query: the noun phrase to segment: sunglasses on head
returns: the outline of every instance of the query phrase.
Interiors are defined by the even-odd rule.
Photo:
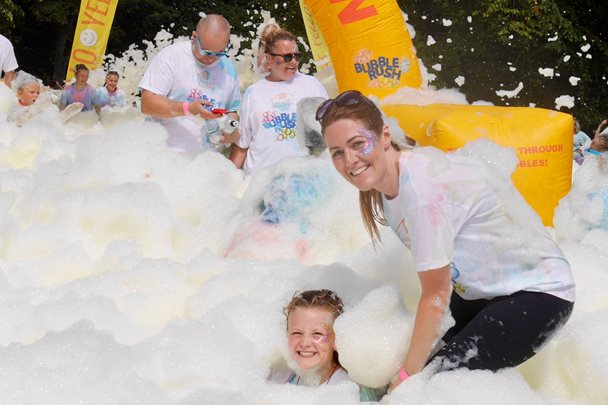
[[[198,35],[196,37],[197,47],[198,45],[198,51],[201,56],[206,57],[212,56],[213,57],[218,57],[227,56],[227,52],[226,51],[216,52],[210,51],[203,48],[200,42]]]
[[[282,57],[285,63],[289,63],[294,59],[297,61],[301,59],[302,53],[298,52],[293,53],[280,54],[272,53],[268,53],[272,56],[275,56]]]
[[[315,119],[320,122],[326,114],[334,105],[343,106],[349,106],[358,104],[362,102],[366,102],[367,100],[359,91],[355,90],[350,90],[342,93],[333,99],[328,99],[323,102],[318,108],[316,112]]]

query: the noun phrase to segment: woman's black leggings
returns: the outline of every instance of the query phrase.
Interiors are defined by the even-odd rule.
[[[437,359],[439,371],[443,371],[458,368],[496,370],[521,364],[538,352],[545,341],[568,320],[573,307],[573,303],[545,293],[521,291],[511,295],[498,297],[491,299],[465,300],[453,292],[451,297],[450,310],[456,323],[441,339],[446,343],[428,362]]]

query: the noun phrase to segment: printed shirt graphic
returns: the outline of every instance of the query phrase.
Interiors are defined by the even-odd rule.
[[[87,84],[85,88],[81,90],[76,89],[75,85],[73,84],[66,87],[63,92],[60,99],[60,103],[63,107],[73,103],[78,102],[82,103],[84,106],[82,111],[88,111],[93,109],[97,103],[96,98],[97,92],[92,86]]]
[[[171,45],[164,49],[155,56],[140,82],[139,87],[177,101],[192,101],[200,98],[213,104],[206,109],[224,108],[230,111],[239,111],[241,103],[241,98],[238,75],[234,65],[225,57],[220,57],[210,65],[203,65],[192,55],[191,41],[185,41]],[[203,134],[201,117],[187,116],[181,116],[176,118],[166,119],[156,119],[164,125],[168,132],[168,145],[176,151],[185,152],[197,151],[207,147],[208,143]]]
[[[391,227],[404,244],[410,247],[417,271],[424,271],[450,265],[455,292],[466,299],[490,298],[510,294],[521,290],[545,292],[570,301],[574,301],[574,283],[569,266],[560,249],[550,237],[538,217],[511,184],[501,195],[509,195],[509,199],[501,198],[488,180],[492,175],[481,163],[473,159],[443,153],[435,148],[421,148],[414,151],[402,152],[400,160],[399,194],[391,200],[383,198],[385,215]]]
[[[114,92],[110,93],[105,86],[104,86],[97,89],[97,104],[101,106],[122,107],[127,105],[126,98],[124,93],[121,89],[117,88]]]
[[[244,173],[250,173],[256,169],[274,164],[287,157],[296,156],[306,156],[309,152],[295,139],[296,135],[297,102],[304,97],[328,97],[325,88],[316,78],[298,72],[291,81],[273,82],[263,78],[249,87],[244,95],[241,113],[240,128],[241,137],[236,145],[249,150],[244,164]]]

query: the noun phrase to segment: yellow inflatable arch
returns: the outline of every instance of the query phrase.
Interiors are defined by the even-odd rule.
[[[569,114],[537,108],[478,106],[442,104],[423,106],[399,105],[383,105],[382,109],[388,116],[395,117],[406,134],[423,146],[432,145],[448,151],[462,147],[466,143],[480,137],[486,137],[501,145],[514,148],[521,161],[513,176],[514,184],[539,215],[545,225],[552,225],[554,210],[560,199],[570,191],[572,164],[573,119]],[[354,88],[365,94],[384,97],[405,86],[419,88],[422,82],[418,59],[401,11],[395,1],[351,0],[300,0],[308,37],[319,69],[332,65],[340,92]]]

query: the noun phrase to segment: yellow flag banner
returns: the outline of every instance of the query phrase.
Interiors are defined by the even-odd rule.
[[[76,64],[84,64],[91,69],[96,69],[102,65],[107,44],[118,1],[119,0],[82,0],[71,53],[66,76],[66,82],[70,80],[74,77],[74,68]]]
[[[422,78],[415,49],[406,26],[402,12],[395,0],[302,0],[306,8],[302,7],[307,30],[309,30],[313,20],[321,34],[309,35],[309,42],[314,44],[317,36],[322,37],[327,45],[339,91],[356,89],[367,95],[373,94],[382,98],[394,92],[401,87],[421,87]]]
[[[318,72],[330,66],[331,64],[331,60],[327,46],[323,37],[323,35],[316,22],[313,14],[304,0],[299,0],[299,2],[307,35]]]

